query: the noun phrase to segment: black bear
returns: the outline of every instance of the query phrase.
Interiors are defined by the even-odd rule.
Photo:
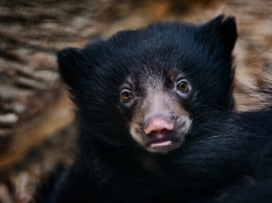
[[[261,176],[271,176],[262,169],[269,165],[269,159],[262,158],[269,154],[269,134],[271,117],[268,110],[248,113],[236,113],[233,109],[234,103],[232,94],[234,73],[232,52],[237,36],[235,18],[219,16],[205,24],[197,26],[185,23],[158,23],[143,29],[119,32],[107,40],[97,40],[81,48],[68,48],[58,53],[59,72],[63,80],[69,87],[73,99],[78,108],[77,112],[81,123],[81,134],[79,138],[79,151],[74,164],[60,179],[49,198],[49,203],[126,202],[232,202],[245,200],[252,195],[258,199],[262,190],[253,194],[251,192],[262,179]]]

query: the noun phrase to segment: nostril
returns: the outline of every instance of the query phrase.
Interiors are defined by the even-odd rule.
[[[167,135],[169,131],[170,133],[170,130],[164,129],[163,130],[157,131],[152,131],[148,134],[146,134],[150,137],[156,137],[156,139],[160,140],[165,138]]]

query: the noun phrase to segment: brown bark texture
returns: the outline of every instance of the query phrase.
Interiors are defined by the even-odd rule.
[[[260,97],[253,94],[254,90],[260,88],[266,88],[267,80],[271,79],[272,55],[272,2],[268,0],[198,0],[194,1],[178,0],[86,0],[79,1],[73,0],[23,0],[1,0],[0,5],[0,202],[7,203],[26,203],[33,202],[33,196],[41,183],[47,180],[50,176],[60,165],[65,167],[71,164],[76,150],[77,126],[74,121],[74,108],[65,87],[58,76],[56,59],[55,55],[58,50],[70,46],[81,47],[88,41],[98,37],[105,39],[118,31],[126,29],[134,29],[145,26],[152,22],[165,21],[176,21],[183,20],[195,23],[202,23],[222,13],[236,17],[238,27],[239,37],[234,51],[236,68],[235,93],[237,109],[246,110],[249,104],[253,104],[257,109]]]

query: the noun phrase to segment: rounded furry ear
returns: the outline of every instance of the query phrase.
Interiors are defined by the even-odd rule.
[[[211,38],[215,38],[219,40],[220,43],[224,45],[226,51],[230,52],[233,50],[237,37],[237,31],[236,22],[234,17],[225,17],[224,15],[220,15],[218,16],[207,23],[203,25],[201,29],[203,33],[203,35],[210,36]]]
[[[81,80],[86,77],[86,74],[84,74],[84,69],[85,69],[83,60],[84,60],[83,54],[81,49],[77,48],[67,48],[58,52],[57,55],[58,69],[61,76],[65,83],[72,87],[74,87],[75,83],[79,80]]]

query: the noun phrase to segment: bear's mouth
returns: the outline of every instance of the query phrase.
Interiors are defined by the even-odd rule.
[[[148,135],[147,135],[149,139],[148,144],[147,142],[148,147],[153,148],[166,147],[171,145],[172,143],[172,141],[170,137],[170,132],[166,130],[162,130],[162,131],[154,133],[152,133]]]
[[[166,147],[171,145],[172,143],[173,142],[169,139],[163,139],[165,140],[161,140],[155,141],[150,143],[149,146],[151,148]]]
[[[154,139],[154,137],[148,141],[146,142],[145,149],[149,151],[149,152],[160,153],[165,154],[179,147],[181,143],[181,140],[175,139],[175,137],[171,136],[169,134],[161,138],[155,137]]]
[[[147,117],[149,118],[144,120],[144,122],[140,124],[136,122],[131,124],[130,132],[135,141],[143,147],[148,151],[154,153],[158,153],[165,154],[180,147],[184,140],[185,136],[189,129],[191,124],[191,121],[188,116],[181,116],[177,118],[176,117],[162,114],[155,115]]]

